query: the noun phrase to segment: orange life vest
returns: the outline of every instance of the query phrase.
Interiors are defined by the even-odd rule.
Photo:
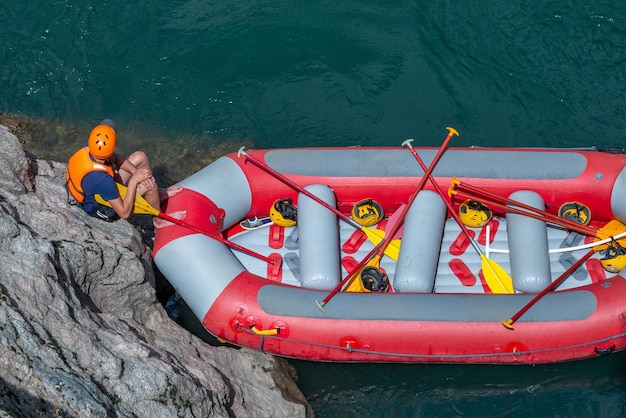
[[[84,202],[85,198],[85,194],[82,188],[82,180],[89,172],[96,171],[102,171],[108,173],[111,177],[115,177],[113,170],[110,166],[91,160],[88,147],[84,147],[79,150],[69,159],[68,168],[66,176],[66,185],[71,195],[80,203]]]

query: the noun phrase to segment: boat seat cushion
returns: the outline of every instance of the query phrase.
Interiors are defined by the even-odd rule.
[[[339,227],[337,216],[331,211],[300,192],[298,199],[298,217],[297,221],[300,262],[300,268],[301,280],[303,287],[322,290],[330,290],[336,287],[341,280]],[[333,191],[328,186],[317,184],[306,186],[307,190],[333,207],[336,207],[336,199]]]
[[[401,292],[431,292],[434,286],[447,211],[447,207],[438,194],[428,190],[421,190],[408,210],[405,220],[401,246],[393,282],[394,290]]]
[[[522,214],[507,212],[506,216],[507,222],[507,231],[509,243],[509,254],[511,266],[511,274],[515,291],[534,293],[541,291],[551,283],[551,275],[547,228],[546,223]],[[522,190],[509,195],[509,199],[534,207],[541,210],[545,210],[545,204],[541,196],[537,192]]]

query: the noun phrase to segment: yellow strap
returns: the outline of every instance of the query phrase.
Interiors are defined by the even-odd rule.
[[[269,329],[265,330],[261,330],[257,329],[255,325],[251,325],[250,328],[256,335],[275,335],[279,334],[279,328]]]

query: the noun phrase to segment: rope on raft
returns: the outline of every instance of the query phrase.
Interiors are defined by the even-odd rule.
[[[340,350],[344,351],[392,357],[408,358],[439,359],[443,360],[460,359],[477,359],[497,357],[503,357],[513,355],[519,357],[529,355],[574,349],[604,343],[616,339],[626,337],[626,332],[625,332],[601,339],[567,346],[535,350],[492,353],[457,355],[412,354],[408,353],[392,353],[355,348],[350,345],[345,347],[298,340],[269,335],[261,335],[261,352],[265,338],[274,338],[299,344]],[[242,327],[241,330],[254,335],[259,335],[247,328]],[[595,352],[600,352],[597,348]]]

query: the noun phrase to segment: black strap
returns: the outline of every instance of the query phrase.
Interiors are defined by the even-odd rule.
[[[275,208],[284,218],[289,220],[296,221],[297,219],[297,211],[296,207],[292,205],[292,198],[286,198],[276,202]]]

